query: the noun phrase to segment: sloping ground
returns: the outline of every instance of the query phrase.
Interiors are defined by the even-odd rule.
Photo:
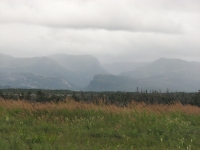
[[[199,77],[200,73],[199,71],[200,69],[200,62],[188,62],[183,60],[177,59],[171,59],[161,58],[142,67],[136,69],[132,71],[126,72],[121,73],[120,75],[124,76],[128,76],[134,78],[146,78],[155,76],[159,75],[163,75],[167,74],[168,75],[173,75],[178,76],[180,77],[186,73],[189,74],[190,74],[191,79],[194,75],[198,75]]]
[[[63,54],[53,55],[50,57],[43,57],[21,58],[17,58],[6,55],[0,54],[0,73],[3,74],[9,74],[7,75],[19,79],[20,74],[35,74],[32,75],[34,82],[24,81],[22,82],[26,85],[23,87],[36,87],[41,88],[45,87],[46,89],[50,85],[49,89],[67,89],[74,89],[79,90],[89,84],[89,83],[95,74],[108,72],[104,69],[103,69],[98,61],[95,57],[84,55],[67,55]],[[4,84],[0,83],[1,86],[5,86],[4,85],[12,87],[14,83],[6,78],[3,83]],[[44,82],[43,82],[38,78],[33,77],[34,75],[39,76],[43,76]],[[51,87],[54,81],[59,83],[55,83],[55,87]],[[68,83],[68,87],[65,85],[62,83]],[[40,83],[38,84],[32,84],[35,82]],[[50,81],[49,84],[45,81]],[[55,80],[51,82],[50,79]],[[61,83],[61,81],[62,80],[65,82]],[[39,84],[43,83],[43,85],[39,85]],[[13,76],[16,75],[16,77]],[[17,85],[20,86],[22,85]]]
[[[75,90],[77,88],[77,89],[80,87],[76,87],[77,86],[72,83],[68,82],[62,78],[50,76],[46,76],[34,74],[28,73],[0,73],[0,83],[2,87],[8,86],[8,85],[13,88],[25,88],[42,89],[73,89]]]
[[[115,76],[117,75],[104,74],[106,75],[95,75],[93,79],[88,86],[87,86],[85,90],[92,91],[135,91],[137,87],[135,83],[137,81],[129,77]]]
[[[200,88],[200,63],[198,62],[187,62],[182,60],[174,59],[159,59],[143,67],[138,68],[133,71],[121,73],[119,76],[107,75],[101,75],[95,76],[93,80],[92,80],[87,88],[87,90],[93,90],[93,91],[97,90],[114,91],[136,91],[136,88],[142,89],[143,91],[148,90],[153,90],[165,92],[168,89],[173,92],[177,91],[192,92],[198,91]]]
[[[104,74],[109,72],[107,71],[101,66],[99,61],[94,57],[89,55],[75,55],[59,54],[55,54],[50,56],[49,57],[56,61],[59,65],[74,73],[74,74],[78,76],[79,80],[79,84],[75,82],[73,82],[83,87],[87,86],[92,79],[93,79],[94,75],[99,74]]]

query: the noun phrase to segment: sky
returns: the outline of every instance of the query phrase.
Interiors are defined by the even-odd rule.
[[[192,61],[200,61],[200,0],[0,0],[0,53],[6,54],[16,57],[30,57],[51,55],[57,53],[93,55],[99,59],[101,63],[123,61],[152,61],[161,58],[177,58]]]

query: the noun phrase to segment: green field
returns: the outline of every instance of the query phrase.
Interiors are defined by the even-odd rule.
[[[186,105],[184,106],[179,103],[172,105],[147,105],[143,103],[133,103],[126,107],[118,107],[114,105],[104,105],[103,102],[97,105],[78,102],[71,100],[67,100],[61,103],[47,103],[43,104],[39,103],[30,103],[23,101],[15,101],[9,100],[5,101],[1,98],[0,103],[0,149],[5,150],[7,149],[12,150],[60,150],[85,150],[103,149],[108,150],[127,150],[131,149],[136,150],[166,150],[182,149],[189,150],[196,150],[200,149],[200,108],[193,106]]]

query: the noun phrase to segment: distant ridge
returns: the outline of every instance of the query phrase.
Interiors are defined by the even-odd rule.
[[[121,73],[118,77],[117,75],[117,81],[116,79],[112,80],[112,77],[107,77],[112,75],[102,76],[97,76],[92,80],[87,88],[87,90],[99,90],[99,88],[101,88],[105,86],[106,91],[115,91],[119,90],[119,89],[123,91],[123,89],[126,91],[136,91],[137,86],[138,88],[145,90],[158,90],[165,91],[168,89],[172,91],[183,91],[187,92],[198,91],[200,88],[200,62],[188,62],[183,60],[177,59],[171,59],[161,58],[142,67],[140,67],[132,71],[126,72]],[[122,79],[124,79],[124,83],[120,83]],[[115,85],[119,86],[114,88],[114,87],[110,85]],[[128,79],[124,78],[126,77],[130,77]],[[132,80],[129,79],[132,78]]]
[[[83,87],[87,86],[94,76],[94,75],[99,74],[104,74],[109,72],[107,71],[101,66],[99,61],[95,57],[88,55],[76,55],[58,54],[53,54],[55,55],[50,55],[49,57],[56,61],[59,65],[63,67],[77,75],[80,81],[80,85]]]
[[[131,67],[126,67],[131,71],[123,72],[118,75],[109,74],[110,69],[108,71],[102,67],[100,63],[95,57],[88,55],[75,55],[59,54],[43,57],[21,58],[16,58],[8,55],[0,54],[0,88],[8,87],[23,88],[34,88],[57,89],[77,90],[98,91],[130,91],[135,92],[138,87],[141,90],[155,90],[164,92],[168,89],[172,92],[178,91],[189,92],[194,92],[200,90],[200,62],[190,62],[179,59],[173,59],[161,58],[149,63],[145,63],[134,66],[132,70]],[[122,66],[126,64],[118,62],[114,66],[110,65],[111,69],[117,65]]]
[[[109,74],[105,74],[103,75],[95,75],[93,79],[90,83],[85,89],[85,90],[92,91],[134,91],[136,89],[136,85],[132,83],[134,83],[137,81],[129,77],[113,75]]]
[[[181,77],[183,74],[187,74],[192,72],[195,75],[199,75],[200,73],[200,62],[190,62],[179,59],[173,59],[161,58],[150,63],[143,67],[138,68],[132,71],[126,72],[121,73],[120,75],[125,76],[127,76],[135,78],[144,78],[151,77],[155,75],[157,76],[158,75],[175,73],[180,75]]]
[[[58,89],[71,89],[80,90],[88,84],[95,74],[106,73],[106,70],[101,67],[100,64],[96,58],[91,56],[79,55],[80,56],[57,54],[59,55],[53,55],[50,57],[42,57],[20,58],[16,58],[8,55],[0,54],[0,68],[1,84],[0,82],[1,87],[8,86],[13,87],[21,86],[21,84],[17,82],[12,82],[12,79],[16,77],[13,76],[19,77],[23,76],[25,78],[29,77],[30,83],[28,80],[23,82],[26,86],[26,82],[29,87],[35,87],[35,83],[30,80],[40,83],[39,80],[43,79],[43,81],[50,81],[50,79],[57,81],[54,86],[50,86],[47,82],[40,82],[47,85],[36,84],[38,85],[36,87],[44,88],[42,87],[48,88],[48,84],[49,88]],[[60,82],[68,83],[68,86]],[[6,73],[9,78],[5,78]],[[21,77],[17,79],[21,82]]]
[[[38,75],[30,73],[0,73],[0,81],[1,85],[5,85],[3,87],[21,88],[36,89],[71,89],[75,90],[77,88],[75,84],[69,83],[63,79],[62,79],[58,77],[46,76]]]

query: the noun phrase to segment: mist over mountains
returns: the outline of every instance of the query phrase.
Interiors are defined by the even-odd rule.
[[[179,91],[192,92],[200,90],[200,62],[189,62],[178,59],[167,59],[163,58],[147,64],[145,66],[139,67],[132,71],[124,72],[119,75],[96,75],[87,88],[90,90],[111,91],[136,91],[138,87],[140,91],[152,91],[154,90],[164,92],[168,90],[172,92]]]
[[[18,88],[19,87],[35,88],[58,89],[62,89],[79,90],[87,86],[92,79],[95,74],[104,73],[109,73],[101,67],[99,61],[95,58],[91,56],[87,55],[78,56],[76,55],[72,55],[58,54],[44,57],[22,58],[16,58],[6,55],[0,54],[0,85],[3,86],[14,87]],[[42,82],[40,81],[42,78]]]
[[[8,55],[0,54],[0,88],[29,88],[52,89],[61,89],[91,91],[136,91],[137,89],[145,91],[155,90],[165,92],[168,88],[170,92],[176,91],[193,92],[200,90],[200,62],[189,62],[178,59],[169,59],[163,58],[150,62],[119,62],[103,64],[100,63],[97,58],[89,55],[78,55],[56,54],[44,57],[20,58],[16,58]]]
[[[123,72],[132,71],[137,68],[142,67],[148,64],[147,62],[115,62],[111,63],[102,63],[102,65],[107,71],[108,69],[110,73],[116,75],[118,75]]]
[[[106,70],[101,66],[99,61],[95,57],[88,55],[74,55],[58,54],[54,54],[56,55],[52,55],[48,57],[51,58],[56,61],[59,65],[67,69],[68,70],[78,78],[79,79],[73,80],[73,82],[81,87],[83,87],[87,86],[96,74],[106,74],[109,72]]]

